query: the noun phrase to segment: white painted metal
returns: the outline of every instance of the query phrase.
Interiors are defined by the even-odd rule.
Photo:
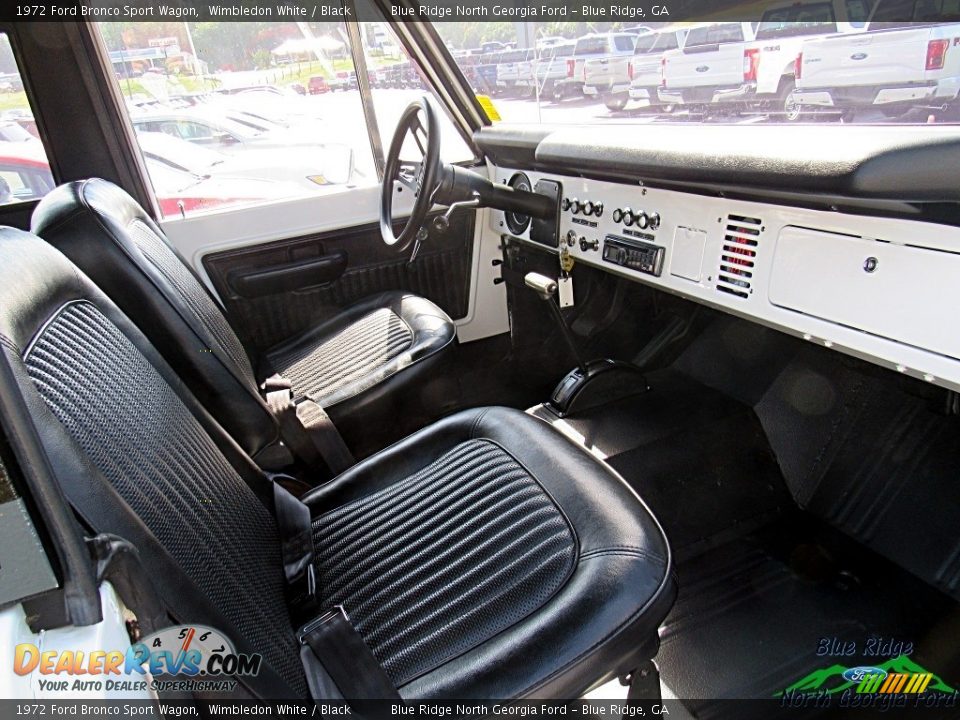
[[[125,607],[110,583],[103,583],[99,588],[103,618],[99,624],[82,627],[70,627],[33,633],[28,626],[23,608],[19,605],[9,607],[0,612],[0,636],[3,640],[3,650],[12,661],[15,647],[23,642],[33,644],[41,651],[82,651],[87,658],[91,652],[101,650],[107,651],[116,650],[126,652],[130,642],[125,623]],[[17,675],[10,664],[10,670],[0,673],[0,698],[34,700],[155,700],[157,695],[150,689],[151,678],[149,674],[107,676],[55,674],[42,674],[38,669],[29,674]],[[144,681],[142,690],[119,689],[108,682]],[[67,681],[69,690],[56,690],[44,685],[51,681]],[[82,685],[73,687],[78,679]]]
[[[527,172],[533,183],[545,176],[563,183],[563,196],[604,205],[601,218],[562,213],[559,231],[563,239],[571,229],[588,240],[599,239],[601,250],[581,249],[579,242],[568,248],[576,260],[801,337],[818,344],[862,358],[881,366],[960,391],[960,361],[943,353],[945,349],[957,348],[956,340],[933,339],[940,336],[960,337],[960,324],[950,312],[957,306],[958,260],[960,256],[960,228],[900,219],[873,217],[711,197],[629,184]],[[822,246],[818,267],[851,262],[851,238],[861,238],[873,248],[887,243],[880,271],[911,309],[910,314],[885,317],[880,313],[861,318],[863,302],[857,295],[862,288],[839,277],[808,280],[808,294],[830,293],[830,300],[819,301],[836,308],[830,311],[818,304],[822,318],[776,305],[770,298],[784,297],[778,284],[775,288],[774,263],[782,230],[791,226],[848,236]],[[613,211],[620,207],[662,216],[658,231],[629,229],[653,235],[652,242],[665,248],[664,272],[657,278],[602,261],[602,243],[608,233],[626,238],[624,225],[612,222]],[[761,219],[757,247],[744,297],[719,292],[717,288],[729,215]],[[699,280],[694,270],[686,233],[704,233],[706,238]],[[929,249],[912,254],[909,270],[902,271],[897,266],[903,254],[895,246]],[[678,265],[673,264],[677,248],[675,237],[678,227],[685,227]],[[503,231],[502,214],[493,210],[490,215],[493,228]],[[496,178],[509,178],[513,170],[498,168]],[[865,258],[855,257],[860,273]],[[529,242],[528,232],[519,239]]]
[[[949,328],[960,329],[956,320],[960,299],[960,255],[913,246],[900,245],[867,238],[856,238],[789,226],[780,232],[771,269],[770,300],[774,305],[803,313],[960,359],[960,332],[948,332]]]

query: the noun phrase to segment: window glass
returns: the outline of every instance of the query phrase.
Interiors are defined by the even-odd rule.
[[[34,117],[8,36],[0,32],[0,205],[39,199],[55,187],[55,183],[44,147],[40,139]]]
[[[244,22],[105,22],[98,25],[116,80],[127,107],[161,213],[169,218],[307,196],[342,192],[378,181],[344,23]]]
[[[410,61],[391,29],[385,23],[361,22],[360,28],[376,117],[384,152],[388,150],[397,124],[404,109],[412,102],[431,92],[417,64]],[[492,41],[461,55],[456,59],[470,79],[476,91],[491,96],[497,94],[500,69],[510,62],[513,51],[502,42]],[[452,163],[470,161],[474,155],[438,100],[434,105],[440,125],[441,142],[440,155],[444,162]],[[440,30],[447,23],[439,23]],[[409,153],[403,157],[417,157]]]
[[[489,93],[491,76],[498,79],[493,99],[497,117],[509,123],[599,125],[606,123],[761,124],[959,124],[960,116],[960,0],[789,0],[770,5],[756,22],[650,22],[648,28],[637,28],[632,52],[624,49],[629,28],[618,22],[518,22],[436,23],[436,31],[451,49],[467,80],[477,92]],[[511,44],[534,55],[529,63],[485,62],[481,71],[474,65],[483,44],[494,40]]]

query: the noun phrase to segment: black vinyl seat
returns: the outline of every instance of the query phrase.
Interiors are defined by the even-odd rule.
[[[658,521],[618,475],[543,422],[514,409],[486,408],[461,412],[422,430],[358,464],[301,498],[310,511],[320,607],[343,604],[355,627],[404,698],[576,697],[604,679],[633,670],[657,651],[657,629],[676,596],[669,546]],[[52,246],[27,233],[0,228],[0,349],[17,385],[0,391],[22,395],[52,472],[90,531],[117,534],[135,545],[169,611],[178,621],[207,624],[231,636],[240,652],[260,652],[266,669],[242,683],[246,692],[263,697],[304,697],[308,690],[286,596],[279,534],[269,479],[213,419],[134,324],[92,282]]]
[[[43,199],[33,213],[31,230],[62,251],[85,273],[139,326],[217,419],[253,457],[277,440],[278,428],[258,389],[267,377],[277,373],[291,381],[295,398],[312,400],[325,409],[356,454],[363,455],[374,449],[364,442],[364,427],[395,427],[400,407],[418,406],[417,386],[434,371],[455,339],[455,328],[449,317],[431,301],[405,292],[387,292],[364,298],[328,320],[252,360],[219,303],[169,243],[164,233],[138,203],[119,187],[99,178],[61,185]]]

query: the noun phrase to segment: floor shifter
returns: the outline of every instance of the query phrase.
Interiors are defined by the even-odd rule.
[[[560,327],[563,336],[577,364],[556,386],[547,405],[549,409],[560,417],[631,395],[646,392],[649,388],[641,370],[629,363],[607,359],[585,361],[577,346],[572,332],[555,299],[558,288],[557,281],[541,274],[531,272],[524,276],[525,284],[536,292],[540,298],[546,302]]]

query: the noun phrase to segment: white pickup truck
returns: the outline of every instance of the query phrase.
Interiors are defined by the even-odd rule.
[[[612,34],[604,36],[595,36],[593,40],[582,38],[588,49],[602,50],[602,54],[588,57],[582,61],[583,94],[587,96],[601,97],[609,109],[619,110],[625,105],[630,81],[629,72],[629,65],[638,42],[652,36],[648,31],[642,34]]]
[[[513,49],[505,52],[500,56],[497,74],[497,92],[502,93],[514,93],[518,88],[518,83],[523,65],[533,59],[536,52],[532,49]]]
[[[802,110],[795,98],[795,69],[804,45],[811,40],[832,35],[862,32],[869,12],[869,0],[808,0],[767,7],[757,27],[754,42],[745,45],[744,69],[751,68],[755,87],[748,107],[766,114],[770,119],[792,121],[799,120]]]
[[[745,22],[717,23],[691,28],[682,48],[663,54],[663,78],[658,94],[661,103],[702,108],[720,103],[740,103],[753,95],[756,88],[756,56],[746,53],[747,45],[755,40],[756,23]]]
[[[636,101],[639,107],[655,107],[660,105],[658,93],[662,77],[662,60],[664,53],[681,47],[686,31],[682,29],[660,31],[638,38],[633,57],[629,60],[627,68],[628,83],[626,92],[621,93],[619,87],[615,86],[607,103],[607,107],[614,110],[621,109],[625,106],[628,100]]]
[[[573,57],[567,62],[568,76],[556,86],[555,99],[559,100],[568,97],[595,96],[605,94],[612,86],[616,76],[610,64],[614,59],[622,59],[623,75],[626,75],[626,62],[633,53],[637,37],[636,33],[618,33],[590,34],[581,37],[577,40]]]
[[[556,84],[567,79],[568,73],[568,61],[572,61],[576,43],[570,42],[559,43],[543,48],[538,59],[533,62],[533,92],[544,98],[554,98]]]
[[[880,1],[875,8],[866,32],[853,36],[833,36],[805,43],[797,68],[797,88],[794,99],[805,109],[836,109],[850,120],[858,111],[873,108],[890,117],[897,117],[917,107],[940,111],[957,106],[960,87],[960,18],[956,15],[953,22],[933,23],[889,22],[883,19],[896,11],[902,20],[902,2]]]

